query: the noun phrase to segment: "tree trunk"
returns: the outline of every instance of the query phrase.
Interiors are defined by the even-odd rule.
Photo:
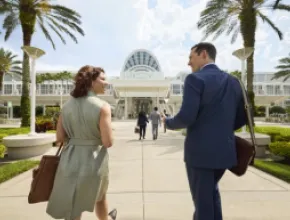
[[[30,73],[30,68],[29,59],[28,55],[24,52],[23,51],[23,56],[22,83],[22,87],[21,106],[21,116],[22,118],[21,123],[21,127],[26,127],[30,125],[30,102],[29,91]],[[27,46],[29,45],[25,44],[23,44]]]
[[[249,4],[242,11],[240,15],[241,28],[241,32],[244,42],[244,47],[250,47],[255,48],[255,33],[257,25],[255,8],[254,10],[253,5]],[[255,96],[253,88],[254,67],[254,52],[248,57],[247,62],[247,68],[246,72],[247,76],[247,87],[249,98],[250,104],[253,110],[255,110]]]
[[[0,94],[1,96],[3,82],[4,76],[4,72],[2,71],[0,71]]]
[[[29,56],[24,52],[23,51],[22,81],[22,85],[21,108],[21,116],[22,118],[21,123],[21,127],[26,127],[30,125],[30,100],[29,93],[30,73],[30,69]],[[34,30],[36,19],[36,13],[34,9],[33,8],[33,0],[20,0],[20,20],[22,29],[23,37],[23,45],[26,46],[30,46]]]

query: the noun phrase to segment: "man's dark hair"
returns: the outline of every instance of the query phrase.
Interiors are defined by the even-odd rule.
[[[158,108],[156,107],[153,108],[155,109],[153,110],[158,111]]]
[[[215,61],[217,52],[215,46],[213,44],[206,42],[203,42],[199,43],[195,45],[191,48],[191,50],[195,49],[196,52],[199,56],[200,54],[204,49],[206,51],[211,59]]]

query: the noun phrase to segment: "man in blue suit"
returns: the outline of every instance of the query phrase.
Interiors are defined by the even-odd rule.
[[[239,82],[236,78],[222,71],[215,65],[216,53],[216,48],[211,43],[200,43],[192,47],[188,65],[192,68],[192,73],[187,76],[184,83],[184,87],[183,100],[181,108],[177,115],[171,118],[162,117],[167,128],[172,130],[176,129],[187,128],[187,132],[184,149],[184,159],[186,166],[187,174],[192,197],[195,207],[193,220],[222,220],[222,209],[218,183],[224,174],[225,170],[235,166],[237,162],[235,144],[234,131],[239,128],[245,125],[247,121],[242,92]]]

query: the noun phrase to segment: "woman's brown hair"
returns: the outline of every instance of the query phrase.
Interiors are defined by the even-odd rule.
[[[71,93],[71,95],[75,98],[77,98],[87,96],[88,93],[92,86],[92,82],[101,74],[102,71],[104,74],[104,70],[102,69],[103,68],[86,65],[81,68],[80,69],[76,75],[74,79],[75,82],[75,86]]]

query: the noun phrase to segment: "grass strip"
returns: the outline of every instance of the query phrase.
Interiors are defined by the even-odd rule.
[[[31,169],[39,164],[39,161],[31,160],[21,160],[23,161],[18,161],[13,163],[1,165],[0,168],[0,183],[2,183],[22,173]]]
[[[255,162],[254,167],[255,167],[260,170],[270,174],[276,177],[289,183],[290,183],[290,165],[288,165],[273,161],[268,161],[257,159],[255,159]]]

